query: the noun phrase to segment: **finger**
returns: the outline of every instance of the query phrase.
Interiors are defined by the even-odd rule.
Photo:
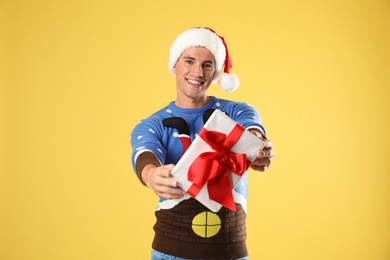
[[[273,144],[270,140],[265,140],[264,143],[264,147],[269,148],[273,148],[274,145]]]
[[[178,181],[174,180],[170,178],[166,178],[165,181],[165,186],[173,187],[177,187],[178,185]]]
[[[259,157],[265,158],[269,157],[267,158],[272,158],[274,155],[274,151],[271,149],[262,149],[264,150],[260,151],[260,155]]]
[[[164,166],[167,170],[172,171],[175,165],[173,164],[169,164]]]
[[[171,171],[174,167],[174,165],[173,164],[170,164],[166,165],[160,166],[161,168],[167,170],[167,171]]]
[[[167,176],[165,173],[160,173],[155,180],[155,182],[156,186],[169,187],[177,187],[178,185],[178,181],[175,180],[170,177],[170,175]]]
[[[182,198],[186,193],[185,191],[180,188],[176,188],[164,186],[158,189],[156,193],[158,195],[161,197],[169,199],[175,199]]]
[[[158,174],[162,177],[169,177],[171,176],[171,172],[174,167],[174,165],[172,164],[168,165],[165,165],[161,167],[161,169]]]
[[[263,166],[270,165],[272,161],[272,158],[258,158],[260,159],[255,159],[257,160],[253,161],[252,165],[257,166]]]
[[[256,154],[257,158],[257,159],[262,158],[272,158],[275,154],[273,150],[267,148],[263,148],[265,149],[258,151],[257,156]]]
[[[176,195],[168,193],[163,193],[159,194],[156,194],[161,198],[172,200],[175,199],[179,199],[183,198],[184,195],[178,194],[180,195]]]
[[[261,139],[263,138],[260,132],[256,130],[251,130],[250,132],[256,136],[257,137]]]
[[[269,165],[253,165],[252,163],[251,167],[253,170],[263,172],[269,168]]]

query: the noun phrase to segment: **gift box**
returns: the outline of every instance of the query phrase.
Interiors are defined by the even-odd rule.
[[[223,206],[235,211],[236,209],[233,196],[233,190],[239,181],[256,157],[256,153],[264,147],[263,141],[245,129],[220,110],[215,110],[172,171],[172,178],[178,181],[179,186],[213,212],[218,212]]]

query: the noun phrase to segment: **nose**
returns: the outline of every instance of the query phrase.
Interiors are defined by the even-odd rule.
[[[197,69],[196,74],[200,77],[204,76],[203,75],[203,69],[201,65],[199,66],[195,66],[197,67],[196,71]]]

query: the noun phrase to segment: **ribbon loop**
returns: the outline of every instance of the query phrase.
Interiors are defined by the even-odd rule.
[[[189,190],[187,191],[191,196],[195,197],[206,183],[209,195],[209,198],[230,209],[235,211],[236,209],[232,192],[232,187],[229,172],[242,176],[249,167],[251,163],[246,158],[246,154],[237,154],[231,151],[231,149],[241,136],[244,130],[244,128],[237,123],[227,137],[224,133],[208,130],[203,128],[199,134],[199,135],[213,150],[213,151],[202,153],[195,159],[189,168],[188,175],[188,180],[193,183]]]

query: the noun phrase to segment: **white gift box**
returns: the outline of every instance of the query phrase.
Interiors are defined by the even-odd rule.
[[[221,153],[225,153],[219,149],[215,150],[211,147],[213,142],[204,137],[211,132],[211,136],[217,135],[226,137],[230,141],[223,144],[230,143],[225,150],[234,157],[237,153],[241,158],[246,158],[246,163],[244,173],[256,157],[256,153],[264,148],[263,141],[253,134],[245,129],[234,121],[220,110],[215,110],[206,123],[199,134],[194,140],[172,171],[173,179],[177,180],[180,187],[186,191],[192,196],[213,212],[218,212],[223,205],[216,201],[210,199],[209,188],[211,188],[221,196],[233,199],[232,191],[241,178],[243,173],[239,174],[235,173],[226,165],[216,160]],[[189,179],[189,170],[196,174],[194,175],[205,177],[206,179],[211,170],[204,170],[209,167],[202,168],[194,165],[200,165],[193,162],[199,161],[199,157],[207,157],[206,155],[214,156],[214,163],[220,165],[219,169],[223,168],[228,177],[224,176],[225,182],[216,184],[216,180],[212,181],[213,186],[209,187],[207,180],[202,187],[193,183]],[[226,206],[235,211],[235,206],[232,207]],[[230,180],[230,185],[226,182],[227,178]],[[204,172],[197,170],[203,168]],[[222,194],[221,190],[226,190]]]

